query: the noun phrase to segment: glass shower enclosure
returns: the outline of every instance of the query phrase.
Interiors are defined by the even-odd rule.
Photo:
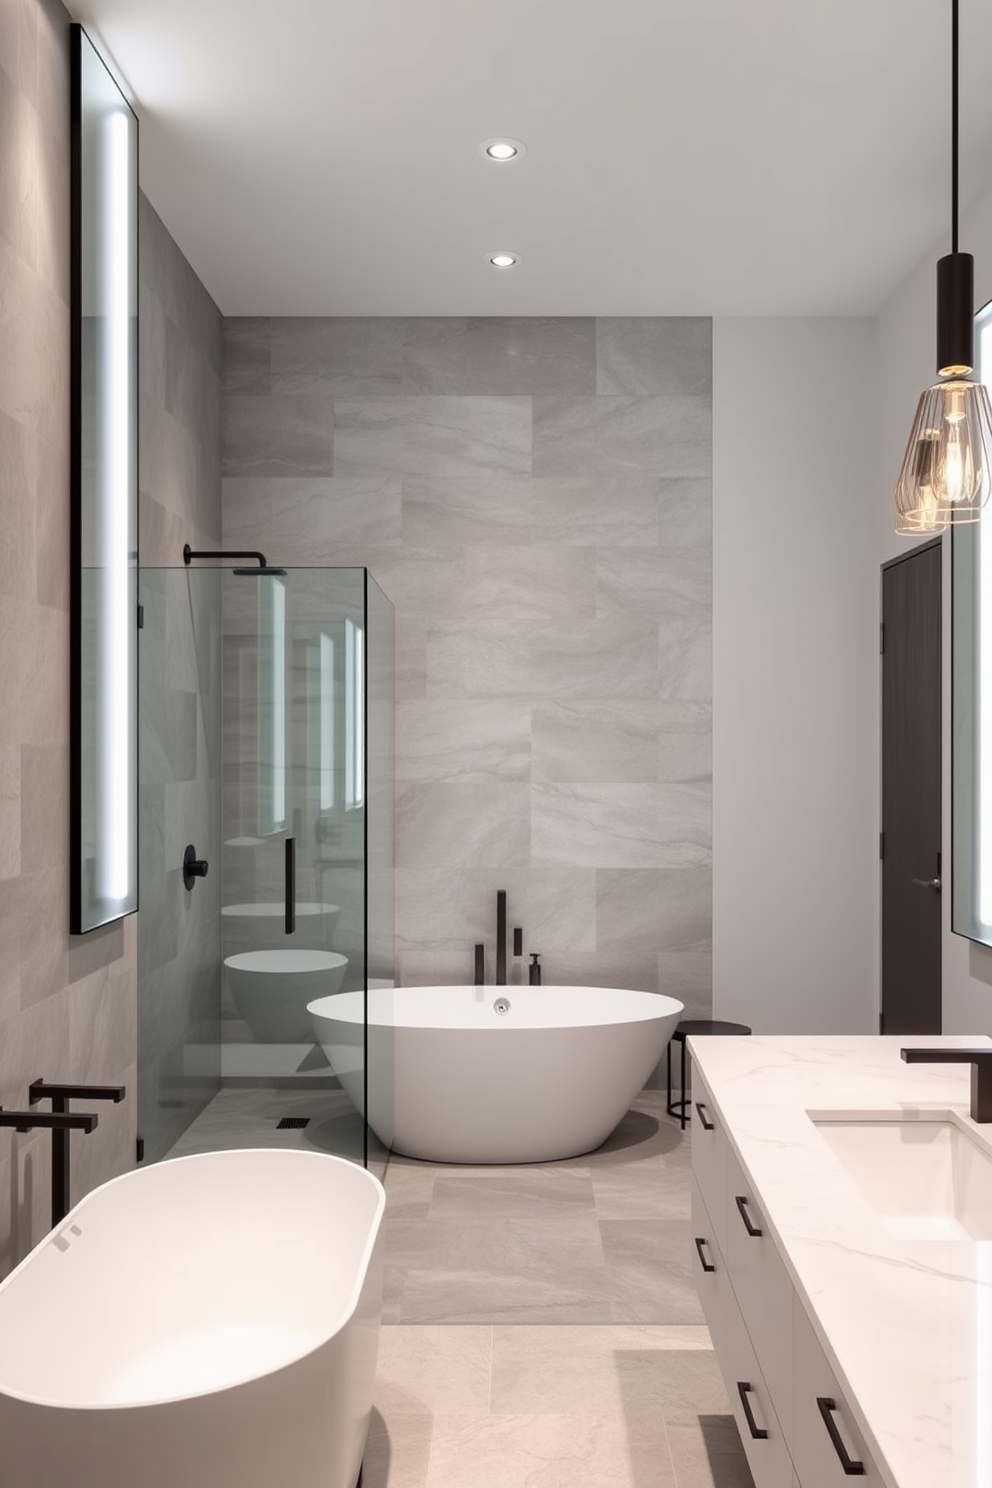
[[[349,1069],[333,1071],[316,1036],[308,1004],[341,993],[360,993],[393,980],[393,610],[367,570],[246,566],[141,571],[143,623],[140,656],[141,908],[139,919],[139,1130],[147,1159],[226,1145],[306,1145],[376,1166],[385,1157],[365,1120],[367,1028],[348,1054]]]

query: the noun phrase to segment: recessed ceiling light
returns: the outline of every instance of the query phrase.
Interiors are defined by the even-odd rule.
[[[490,255],[489,260],[490,264],[498,269],[507,269],[516,265],[520,260],[520,256],[511,252],[498,252]]]
[[[521,157],[526,151],[522,142],[508,137],[500,137],[481,142],[479,152],[484,158],[497,163],[504,163]]]

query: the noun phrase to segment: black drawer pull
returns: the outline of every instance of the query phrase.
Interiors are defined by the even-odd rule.
[[[752,1439],[767,1439],[769,1434],[767,1430],[757,1426],[747,1397],[753,1388],[749,1382],[737,1382],[737,1388],[746,1421]]]
[[[735,1196],[736,1205],[749,1236],[754,1237],[758,1237],[762,1236],[763,1232],[761,1228],[754,1225],[747,1211],[747,1200],[746,1196]]]
[[[817,1397],[816,1402],[832,1443],[846,1475],[865,1475],[865,1467],[863,1463],[850,1457],[838,1430],[833,1414],[837,1407],[834,1399],[827,1397]]]
[[[702,1102],[697,1101],[695,1104],[702,1125],[705,1130],[713,1130],[715,1123],[708,1121],[704,1113],[705,1108]]]
[[[706,1243],[705,1239],[701,1237],[697,1237],[694,1242],[700,1262],[703,1271],[709,1273],[715,1272],[716,1268],[714,1264],[706,1261],[703,1248]]]

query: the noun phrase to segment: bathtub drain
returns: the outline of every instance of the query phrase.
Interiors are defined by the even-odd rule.
[[[295,1129],[302,1129],[306,1127],[310,1121],[310,1117],[292,1116],[285,1116],[279,1120],[276,1130]]]

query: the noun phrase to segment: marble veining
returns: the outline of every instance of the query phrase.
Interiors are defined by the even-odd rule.
[[[561,860],[606,868],[669,868],[708,865],[711,858],[710,795],[705,787],[686,785],[594,785],[557,783],[534,787],[532,837],[535,856],[551,861]]]
[[[595,391],[600,394],[710,393],[712,385],[712,328],[710,319],[697,317],[602,317],[596,323],[597,374]]]
[[[358,475],[385,473],[450,476],[500,473],[530,474],[531,401],[525,397],[465,396],[460,398],[439,396],[348,399],[334,400],[335,474]]]
[[[531,753],[531,706],[528,700],[511,701],[502,699],[436,700],[430,703],[422,699],[397,702],[397,729],[405,741],[404,753],[396,768],[399,781],[420,781],[476,783],[500,780],[529,780]]]
[[[886,1231],[807,1113],[845,1111],[851,1117],[896,1113],[907,1122],[950,1118],[992,1155],[992,1130],[969,1120],[969,1066],[904,1064],[898,1052],[904,1046],[992,1047],[988,1036],[946,1036],[690,1039],[690,1050],[733,1147],[754,1181],[766,1222],[885,1482],[893,1488],[986,1488],[992,1472],[992,1268],[989,1241],[896,1240]]]
[[[654,396],[534,396],[534,474],[540,476],[588,476],[591,472],[609,475],[642,473],[666,476],[709,476],[711,464],[711,409],[708,395],[669,394]]]

